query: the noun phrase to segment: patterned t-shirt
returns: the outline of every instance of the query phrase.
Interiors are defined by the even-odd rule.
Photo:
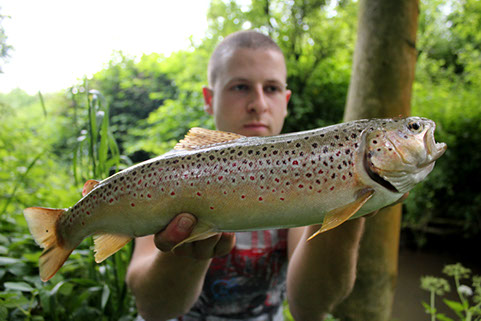
[[[190,311],[185,315],[175,320],[181,321],[211,321],[234,320],[265,321],[283,321],[282,306],[285,295],[285,291],[287,267],[287,229],[248,232],[242,232],[236,233],[236,245],[228,255],[213,259],[206,276],[201,295]]]

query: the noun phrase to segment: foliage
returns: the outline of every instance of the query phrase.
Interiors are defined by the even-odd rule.
[[[459,302],[446,299],[442,301],[463,321],[472,321],[481,320],[481,276],[472,276],[470,285],[462,284],[461,280],[470,278],[471,274],[471,270],[458,263],[457,264],[447,265],[443,268],[443,273],[453,278],[458,296]],[[425,276],[421,278],[421,288],[430,292],[430,304],[423,302],[426,311],[431,317],[431,321],[439,320],[444,321],[452,321],[454,320],[437,311],[435,300],[436,296],[442,296],[451,291],[448,281],[443,278],[439,278],[431,276]]]
[[[84,242],[71,256],[60,274],[47,283],[40,282],[37,266],[41,249],[33,242],[22,214],[23,208],[34,205],[47,205],[51,207],[60,207],[74,204],[79,198],[80,186],[76,184],[62,158],[51,150],[63,140],[58,136],[63,124],[70,125],[62,109],[54,106],[68,105],[68,100],[61,95],[48,95],[43,99],[31,97],[20,91],[16,91],[2,97],[2,120],[0,124],[0,159],[2,163],[0,178],[4,184],[0,184],[0,207],[2,219],[0,226],[0,302],[0,320],[81,320],[90,319],[107,320],[132,319],[135,312],[132,298],[128,293],[124,280],[127,265],[130,259],[131,247],[126,248],[101,266],[95,264],[90,250],[91,242]],[[83,138],[80,129],[77,143],[74,172],[82,173],[82,178],[108,176],[111,167],[119,163],[120,158],[108,126],[108,108],[100,102],[100,93],[92,91],[80,95],[85,98],[81,107],[87,111],[81,114],[87,119],[81,122],[88,128]],[[15,95],[28,105],[11,104]]]
[[[436,121],[438,125],[436,140],[446,142],[448,146],[447,152],[437,163],[435,169],[426,180],[414,189],[406,202],[404,221],[405,225],[417,233],[419,245],[426,242],[426,233],[444,234],[449,233],[462,234],[466,237],[476,236],[481,230],[481,195],[473,191],[478,190],[475,178],[481,167],[481,155],[474,146],[481,146],[481,93],[479,89],[481,78],[480,59],[464,59],[465,56],[476,57],[480,55],[481,45],[479,38],[479,30],[473,25],[459,23],[460,16],[477,21],[481,19],[481,7],[477,1],[463,1],[464,6],[454,5],[455,11],[448,15],[439,10],[439,2],[425,3],[423,13],[420,19],[420,30],[418,42],[420,47],[413,98],[413,113]],[[478,41],[474,44],[471,39]]]

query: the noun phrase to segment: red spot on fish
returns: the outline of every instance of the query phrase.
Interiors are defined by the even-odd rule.
[[[199,196],[200,198],[201,194],[200,192],[195,193],[198,195],[196,196]]]
[[[294,165],[298,165],[298,161],[296,160],[295,160],[291,163]]]
[[[88,211],[85,212],[87,213],[85,214],[90,215],[90,212]]]
[[[333,185],[330,189],[331,191],[334,190],[334,186]]]
[[[323,174],[324,173],[322,169],[321,168],[318,172],[318,174]]]
[[[152,197],[151,194],[147,194],[147,197],[150,198]]]
[[[210,209],[213,210],[214,210],[214,207],[211,206]]]
[[[130,204],[132,205],[130,206],[135,207],[135,204],[133,203]]]
[[[259,201],[263,201],[263,198],[261,197],[259,197]]]
[[[171,194],[169,195],[174,196],[175,194],[175,192],[171,192]]]
[[[85,222],[83,221],[81,223],[83,227],[85,224]]]
[[[139,186],[142,182],[141,178],[138,182],[138,184]]]
[[[250,180],[254,180],[256,178],[254,176],[250,176]]]
[[[279,178],[275,178],[275,180],[278,184],[280,182]]]
[[[298,185],[299,188],[303,188],[304,186],[301,184]]]
[[[225,196],[227,193],[226,191],[223,192]]]
[[[223,176],[219,176],[218,179],[219,181],[223,179]]]
[[[108,201],[111,203],[115,200],[112,198]]]
[[[72,222],[72,218],[71,217],[69,221]]]
[[[343,180],[346,180],[346,176],[344,174],[342,177]]]
[[[93,197],[94,201],[96,198],[95,194]]]
[[[281,202],[282,201],[286,200],[284,198],[280,198]]]
[[[246,196],[245,195],[241,195],[241,198],[244,199],[245,199]]]

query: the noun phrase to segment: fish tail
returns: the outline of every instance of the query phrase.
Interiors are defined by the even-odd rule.
[[[67,210],[61,209],[56,209],[37,207],[31,207],[24,210],[24,214],[30,231],[35,241],[44,249],[39,259],[39,268],[42,281],[48,281],[57,272],[67,259],[73,250],[73,248],[65,248],[64,243],[57,229],[57,224],[58,218]]]

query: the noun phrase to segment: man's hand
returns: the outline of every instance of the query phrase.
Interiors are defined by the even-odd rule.
[[[231,251],[235,244],[235,233],[219,233],[204,240],[202,240],[183,244],[172,251],[176,255],[189,257],[200,260],[209,259],[218,256],[222,256],[227,254]],[[171,251],[173,247],[180,242],[188,237],[194,228],[198,220],[191,214],[183,213],[177,215],[168,225],[165,229],[154,235],[154,242],[157,248],[162,251],[165,252]]]

